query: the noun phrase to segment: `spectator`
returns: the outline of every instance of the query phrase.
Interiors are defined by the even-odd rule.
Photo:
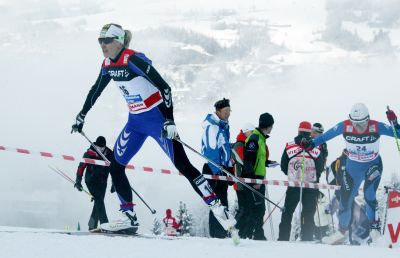
[[[82,191],[82,178],[86,170],[85,178],[85,182],[89,191],[93,197],[94,203],[91,215],[88,224],[89,230],[97,229],[99,221],[101,225],[108,222],[108,220],[104,203],[105,192],[107,187],[107,181],[109,173],[109,167],[99,165],[84,163],[80,163],[77,171],[75,187],[80,191]],[[91,159],[102,160],[102,158],[97,151],[101,151],[110,161],[112,158],[112,151],[106,145],[106,140],[103,136],[99,136],[94,143],[97,148],[97,150],[92,146],[84,153],[83,158],[87,158]]]
[[[239,231],[239,235],[241,238],[252,237],[244,234],[249,231],[246,229],[247,225],[247,212],[249,209],[250,198],[250,194],[249,190],[244,187],[240,184],[235,184],[235,186],[239,208],[236,215],[236,220],[237,222],[236,227]],[[255,128],[252,124],[246,123],[242,128],[237,136],[237,140],[232,147],[232,157],[235,162],[234,169],[235,175],[238,177],[242,177],[243,164],[244,154],[245,141],[253,132]]]
[[[288,177],[288,181],[300,181],[301,177],[304,177],[304,182],[314,183],[319,181],[320,175],[324,168],[324,159],[320,148],[314,148],[303,152],[301,145],[301,143],[307,139],[311,140],[311,123],[304,121],[300,123],[298,130],[298,134],[293,141],[287,143],[284,150],[281,161],[281,169]],[[303,188],[302,198],[301,225],[301,231],[300,233],[302,241],[309,241],[313,240],[314,222],[314,216],[316,209],[318,189]],[[279,227],[279,236],[278,241],[289,241],[290,237],[291,225],[293,214],[300,199],[300,187],[288,187],[286,193],[284,211],[281,216],[281,221]],[[304,164],[304,171],[302,171],[302,164]]]
[[[164,234],[168,236],[177,236],[179,228],[181,227],[181,224],[176,222],[176,220],[171,214],[171,209],[167,209],[166,212],[166,216],[163,220],[163,222],[165,226],[164,230]]]
[[[233,169],[230,160],[231,154],[229,125],[228,121],[231,111],[229,99],[224,98],[215,103],[215,113],[209,114],[206,117],[203,123],[202,148],[202,154],[214,162],[222,166],[226,169],[232,172]],[[227,193],[228,187],[228,182],[220,180],[209,180],[208,181],[215,193],[217,197],[221,201],[222,205],[228,207]],[[220,225],[212,212],[209,212],[209,228],[210,236],[214,238],[223,238],[227,237],[227,231]],[[203,167],[203,174],[214,175],[224,175],[224,173],[217,167],[209,163],[205,163]]]
[[[269,161],[267,154],[266,140],[271,132],[273,127],[274,121],[273,117],[268,113],[262,113],[259,118],[259,125],[247,139],[245,143],[244,160],[244,169],[242,173],[244,177],[259,179],[264,179],[266,174],[266,167],[270,164],[276,164],[276,161]],[[265,204],[265,200],[252,192],[250,193],[249,210],[247,216],[247,228],[248,232],[241,235],[247,236],[255,240],[266,240],[263,228],[263,219],[266,209]],[[266,191],[265,185],[255,184],[250,185],[264,197]]]

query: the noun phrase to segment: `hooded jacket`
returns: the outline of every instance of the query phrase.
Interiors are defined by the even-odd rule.
[[[229,141],[230,137],[229,126],[228,121],[220,120],[214,112],[213,114],[208,114],[203,122],[202,149],[202,154],[216,163],[225,167],[229,167],[230,165],[231,149]],[[211,170],[214,175],[221,174],[220,169],[210,163],[208,163]]]

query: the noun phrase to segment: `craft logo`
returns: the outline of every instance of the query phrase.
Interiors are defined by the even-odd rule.
[[[391,202],[398,204],[400,201],[400,196],[396,196],[390,200],[393,201]]]

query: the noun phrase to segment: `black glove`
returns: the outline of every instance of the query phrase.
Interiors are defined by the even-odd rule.
[[[280,165],[279,163],[275,161],[267,160],[267,167],[273,168]]]
[[[82,191],[83,188],[81,183],[82,179],[82,177],[78,176],[77,175],[76,180],[74,186],[76,188],[80,191]]]
[[[81,133],[82,131],[83,126],[85,117],[85,115],[80,112],[76,117],[75,125],[74,123],[72,126],[71,134],[72,133],[77,132]]]
[[[115,185],[112,183],[110,190],[110,193],[112,193],[116,192]]]
[[[312,150],[315,146],[314,141],[313,143],[312,139],[306,138],[302,138],[301,142],[300,143],[300,147],[305,150],[308,151]]]
[[[162,133],[163,137],[167,138],[168,139],[174,139],[178,134],[175,123],[174,121],[170,119],[166,119],[166,120],[163,125]]]

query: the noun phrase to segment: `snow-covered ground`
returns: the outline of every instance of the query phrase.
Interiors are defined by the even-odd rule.
[[[279,161],[285,144],[295,136],[298,123],[303,120],[318,121],[328,128],[345,119],[352,105],[361,101],[368,105],[372,118],[385,122],[386,104],[399,111],[399,87],[400,5],[395,1],[365,0],[362,5],[356,0],[283,0],[166,1],[162,0],[133,1],[77,0],[22,0],[18,1],[0,0],[0,53],[1,57],[0,102],[0,145],[81,156],[88,145],[82,137],[70,134],[70,127],[99,71],[102,55],[97,43],[98,32],[105,23],[116,22],[133,31],[132,48],[145,52],[175,91],[175,116],[181,138],[198,150],[200,145],[202,121],[216,100],[225,97],[230,97],[233,111],[230,120],[232,142],[242,124],[249,122],[256,124],[260,112],[271,112],[276,120],[269,142],[271,159]],[[92,205],[88,198],[52,172],[47,165],[59,166],[73,178],[78,163],[0,152],[0,190],[0,225],[45,228],[75,228],[78,222],[85,228]],[[99,236],[84,238],[70,236],[22,233],[0,233],[1,250],[0,257],[21,257],[18,252],[23,251],[16,238],[30,247],[32,255],[41,250],[68,256],[60,243],[65,243],[73,253],[88,247],[83,242],[91,242],[105,252],[112,252],[113,240],[120,254],[127,251],[122,246],[125,241],[137,241],[141,244],[130,242],[133,249],[144,248],[163,256],[181,252],[177,245],[198,256],[222,254],[222,249],[231,250],[229,240],[211,240],[198,238],[174,241],[133,239],[106,239]],[[154,218],[162,218],[166,208],[178,209],[179,201],[184,201],[195,217],[198,224],[204,226],[207,219],[207,209],[183,177],[137,172],[127,172],[132,185],[159,212],[153,217],[138,199],[136,208],[143,233],[149,232]],[[87,117],[84,129],[93,140],[97,135],[105,135],[110,147],[126,121],[127,111],[123,100],[111,83]],[[309,254],[314,253],[308,245],[244,241],[240,248],[232,250],[229,256],[267,253],[281,255],[282,250],[292,255],[299,247]],[[148,140],[132,162],[139,166],[172,169],[172,165],[152,139]],[[399,156],[393,139],[382,137],[381,152],[384,164],[383,181],[389,180],[392,173],[398,173]],[[318,255],[338,257],[340,252],[375,257],[396,251],[355,247],[334,248],[317,245],[315,250],[323,250]],[[109,218],[118,217],[118,202],[115,196],[108,194],[105,199]],[[343,147],[343,140],[339,138],[329,142],[329,163],[339,155]],[[284,187],[270,187],[271,200],[279,200],[285,191]],[[285,179],[284,175],[277,168],[269,170],[267,179]],[[200,169],[203,161],[188,151],[189,158]],[[275,212],[272,217],[276,234],[281,214]],[[152,241],[168,247],[157,249]],[[270,240],[271,235],[267,224],[264,230]],[[234,203],[235,195],[231,190],[229,200]],[[88,249],[81,254],[92,255]],[[44,246],[56,246],[47,250]]]
[[[380,247],[350,246],[330,246],[319,244],[295,242],[280,242],[264,241],[242,240],[239,246],[233,246],[231,239],[215,239],[195,237],[180,237],[174,240],[166,239],[151,239],[136,237],[114,237],[94,235],[79,236],[41,232],[31,233],[29,229],[23,229],[4,227],[0,227],[0,257],[47,258],[53,257],[66,258],[132,257],[149,258],[161,257],[166,258],[182,258],[189,257],[193,258],[216,257],[233,257],[237,258],[266,256],[271,257],[289,257],[306,258],[319,257],[330,258],[345,257],[382,258],[394,258],[399,256],[399,250]],[[15,230],[20,232],[1,232]]]

